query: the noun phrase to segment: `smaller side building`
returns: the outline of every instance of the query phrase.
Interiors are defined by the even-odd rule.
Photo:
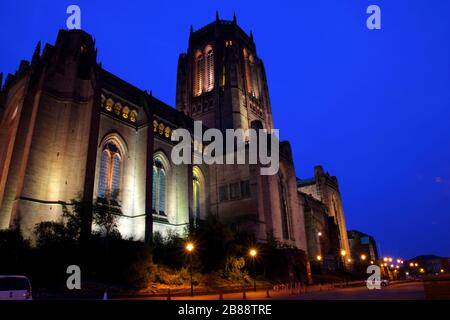
[[[329,216],[327,207],[323,203],[312,196],[299,191],[299,196],[300,202],[303,207],[305,220],[305,226],[308,249],[308,253],[312,271],[314,273],[321,273],[329,271],[333,271],[337,269],[340,263],[339,250],[339,230],[333,218]]]
[[[319,253],[319,246],[314,244],[323,242],[323,246],[320,250],[329,250],[321,253],[338,257],[334,260],[339,264],[343,264],[346,269],[351,267],[351,250],[348,241],[345,218],[342,201],[337,178],[324,171],[323,166],[316,166],[314,169],[314,177],[307,179],[297,179],[297,189],[300,199],[303,200],[303,207],[305,214],[305,226],[308,239],[308,246],[312,246],[308,252],[309,260],[313,261],[317,260]],[[322,230],[322,235],[318,241],[313,239],[318,237],[319,229],[327,230],[327,236]],[[309,231],[306,222],[309,219]],[[309,212],[309,218],[306,217],[306,212]],[[329,247],[325,244],[330,241]],[[311,241],[314,243],[310,245]]]

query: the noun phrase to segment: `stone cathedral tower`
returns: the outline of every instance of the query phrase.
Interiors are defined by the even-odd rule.
[[[235,14],[232,21],[220,20],[216,13],[216,20],[202,28],[195,31],[191,28],[187,53],[180,54],[178,65],[176,104],[176,108],[196,120],[201,120],[206,127],[222,129],[237,128],[247,129],[251,127],[273,129],[272,115],[266,76],[263,62],[257,55],[256,48],[252,34],[248,35],[238,26]]]

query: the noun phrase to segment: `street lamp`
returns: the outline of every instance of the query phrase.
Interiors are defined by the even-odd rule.
[[[346,250],[342,249],[341,252],[340,251],[342,257],[345,257],[347,253],[346,254]]]
[[[189,256],[190,272],[190,280],[191,292],[191,296],[193,296],[194,295],[193,290],[193,282],[192,265],[192,252],[193,252],[195,248],[193,243],[192,242],[188,242],[185,247],[187,252],[188,252]]]
[[[322,256],[320,255],[319,255],[315,258],[319,261],[323,260],[322,259]]]
[[[366,255],[364,254],[361,255],[361,260],[365,261],[366,259]]]
[[[254,276],[253,274],[254,289],[255,293],[256,291],[256,272],[255,259],[257,255],[257,250],[253,248],[254,249],[250,249],[249,254],[252,260],[253,266]]]
[[[410,267],[414,267],[414,263],[412,262],[408,265],[410,265]]]
[[[320,238],[322,236],[322,232],[318,232],[317,234]]]

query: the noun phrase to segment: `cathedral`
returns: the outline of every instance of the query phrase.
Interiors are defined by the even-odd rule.
[[[183,128],[193,133],[194,121],[202,121],[205,128],[225,129],[273,129],[272,109],[264,65],[257,52],[253,37],[240,28],[234,15],[233,20],[221,20],[217,15],[215,21],[195,31],[191,27],[188,48],[178,59],[175,108],[109,72],[97,60],[97,50],[92,36],[82,30],[60,30],[54,45],[46,44],[42,51],[39,42],[30,62],[22,60],[16,73],[7,76],[5,84],[0,86],[0,229],[19,227],[26,237],[32,238],[35,225],[43,221],[56,221],[61,218],[63,204],[70,206],[73,198],[94,199],[117,193],[123,214],[119,221],[119,230],[123,238],[148,241],[154,232],[183,234],[189,224],[213,214],[236,230],[246,230],[253,233],[258,241],[265,242],[270,235],[288,247],[299,249],[312,260],[324,256],[331,261],[350,254],[344,217],[337,180],[318,166],[312,179],[297,179],[289,142],[281,141],[279,147],[279,171],[273,175],[260,175],[259,164],[174,164],[171,160],[171,152],[176,143],[173,138],[176,129]],[[202,147],[201,143],[193,142],[192,157]]]

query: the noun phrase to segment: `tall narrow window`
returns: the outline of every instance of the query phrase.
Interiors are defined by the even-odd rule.
[[[259,96],[259,78],[257,70],[257,66],[252,56],[251,55],[249,59],[251,72],[252,89],[252,93],[257,99]]]
[[[252,75],[249,58],[248,54],[246,49],[244,47],[243,52],[244,62],[245,74],[247,91],[249,93],[253,92],[252,91]]]
[[[165,171],[161,162],[157,158],[154,162],[153,166],[152,201],[152,207],[155,214],[166,216],[165,209],[165,202],[166,192],[165,194],[166,186],[166,176]]]
[[[193,182],[193,206],[194,206],[193,210],[195,219],[198,219],[200,215],[200,184],[199,179],[198,177],[194,175]]]
[[[101,159],[100,172],[99,178],[98,193],[98,197],[105,198],[107,193],[108,177],[110,161],[110,156],[108,151],[104,150],[102,153]]]
[[[193,91],[194,96],[199,96],[200,94],[201,96],[203,83],[202,82],[204,69],[203,66],[204,62],[203,61],[203,57],[201,53],[198,53],[196,57],[195,58],[194,68]]]
[[[118,192],[120,188],[121,172],[121,156],[118,147],[113,143],[108,143],[104,146],[101,157],[99,178],[98,187],[98,197],[104,198],[109,196]]]
[[[157,191],[156,185],[158,172],[156,167],[154,165],[153,167],[152,185],[152,209],[156,211],[156,189]]]
[[[206,88],[205,88],[207,92],[211,91],[214,87],[214,54],[212,49],[211,49],[207,52],[206,69]]]
[[[281,207],[281,219],[282,235],[283,239],[287,240],[290,239],[289,220],[288,205],[287,201],[286,190],[283,180],[281,176],[279,176],[280,195]]]
[[[208,92],[214,89],[214,74],[215,76],[214,67],[214,52],[211,46],[207,45],[202,51],[198,50],[195,55],[193,71],[193,96],[200,96],[204,92]]]

